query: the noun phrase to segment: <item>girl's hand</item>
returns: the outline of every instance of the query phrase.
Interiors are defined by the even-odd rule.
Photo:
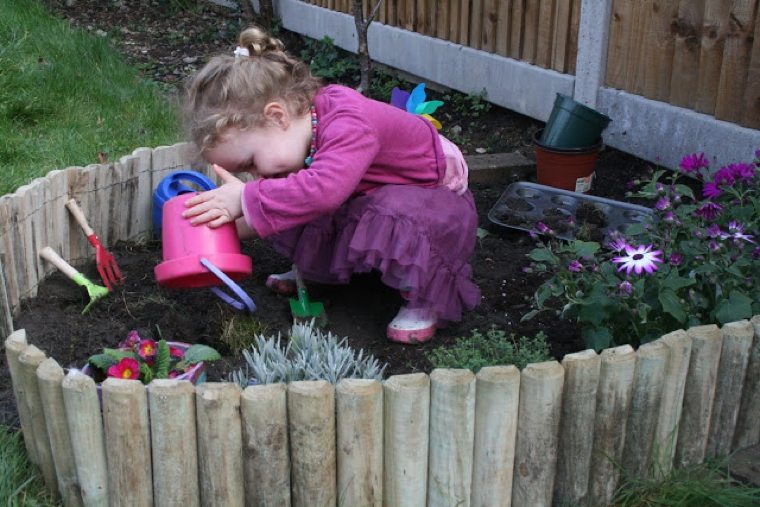
[[[218,165],[213,165],[214,170],[224,183],[220,187],[199,194],[187,200],[184,205],[189,208],[181,214],[184,218],[192,217],[190,221],[192,225],[206,224],[210,227],[215,228],[234,221],[242,215],[241,195],[245,184],[239,179]]]

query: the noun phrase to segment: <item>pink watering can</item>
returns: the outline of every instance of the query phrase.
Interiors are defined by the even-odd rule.
[[[205,225],[193,226],[190,221],[182,216],[185,201],[197,193],[183,193],[168,200],[163,204],[162,233],[163,261],[154,268],[154,273],[159,284],[166,287],[183,289],[208,287],[223,300],[237,309],[254,312],[256,307],[250,297],[235,282],[252,275],[252,259],[240,253],[240,243],[234,223],[229,223],[217,228],[211,228]],[[236,296],[231,296],[219,288],[219,284],[227,286]]]

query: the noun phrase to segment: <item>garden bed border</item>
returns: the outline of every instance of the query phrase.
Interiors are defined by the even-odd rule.
[[[158,182],[169,172],[191,167],[211,177],[208,166],[193,166],[191,146],[182,143],[153,149],[141,148],[116,162],[54,171],[0,199],[0,289],[6,352],[26,448],[31,461],[39,467],[48,489],[62,496],[65,505],[162,505],[181,501],[185,505],[455,505],[545,505],[566,502],[608,503],[620,479],[617,462],[638,475],[704,461],[760,442],[760,316],[722,326],[709,325],[674,331],[635,350],[627,344],[597,353],[589,349],[518,370],[513,366],[484,367],[476,376],[468,370],[435,369],[431,374],[395,375],[384,381],[346,379],[335,386],[321,380],[240,388],[232,383],[210,382],[194,387],[185,381],[155,380],[145,390],[139,383],[112,378],[103,383],[101,407],[93,379],[73,370],[68,373],[34,344],[34,337],[12,327],[11,315],[19,310],[21,301],[36,295],[38,285],[52,269],[37,258],[36,252],[48,244],[74,265],[91,260],[91,248],[64,206],[65,200],[76,197],[105,245],[151,235],[151,195]]]

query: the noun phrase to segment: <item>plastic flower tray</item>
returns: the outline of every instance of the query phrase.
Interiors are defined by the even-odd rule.
[[[645,222],[653,212],[650,208],[638,205],[528,182],[517,182],[509,185],[489,212],[488,217],[491,222],[500,226],[530,232],[538,232],[535,225],[541,222],[552,228],[557,238],[569,240],[574,239],[579,229],[583,224],[576,215],[579,207],[586,203],[590,203],[603,214],[605,220],[604,229],[606,234],[613,230],[624,232],[628,225]],[[560,227],[554,227],[549,223],[553,219],[559,218]]]

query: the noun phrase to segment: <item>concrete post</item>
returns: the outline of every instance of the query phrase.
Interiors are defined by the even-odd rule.
[[[604,83],[606,68],[610,21],[612,12],[612,0],[582,0],[578,41],[578,50],[576,60],[576,75],[574,95],[574,99],[594,109],[597,104],[597,93]]]

